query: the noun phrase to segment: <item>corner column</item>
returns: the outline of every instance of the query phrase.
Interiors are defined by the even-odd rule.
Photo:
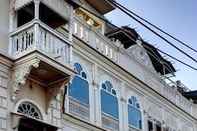
[[[34,48],[36,49],[38,47],[39,41],[39,25],[37,22],[34,26],[34,34],[35,32],[34,36],[34,40],[35,44]],[[35,10],[34,11],[34,15],[35,13],[34,19],[38,21],[39,19],[39,12],[40,4],[40,0],[34,0]]]

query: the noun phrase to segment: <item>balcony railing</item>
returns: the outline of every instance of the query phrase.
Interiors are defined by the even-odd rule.
[[[118,120],[107,115],[103,113],[102,114],[102,124],[103,128],[105,128],[112,131],[119,131],[119,121]]]
[[[82,104],[78,101],[71,97],[69,97],[69,112],[74,115],[79,117],[85,120],[89,120],[90,115],[89,110],[89,105],[84,105]]]
[[[46,55],[64,64],[69,62],[69,41],[67,40],[63,37],[57,32],[41,22],[35,21],[27,24],[22,27],[17,29],[15,32],[11,33],[10,40],[10,45],[11,43],[10,50],[10,55],[14,57],[16,59],[21,57],[29,53],[37,50]]]
[[[118,61],[118,50],[116,45],[119,43],[115,41],[112,41],[106,37],[99,31],[97,30],[85,23],[86,22],[77,17],[75,17],[74,22],[73,34],[79,38],[83,41],[88,44],[95,49],[113,61],[116,62]]]

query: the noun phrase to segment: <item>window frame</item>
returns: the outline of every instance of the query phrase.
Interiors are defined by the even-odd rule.
[[[120,126],[119,121],[120,123],[120,118],[119,114],[120,116],[119,101],[117,91],[112,84],[110,80],[106,80],[100,84],[100,93],[99,91],[100,95],[100,104],[101,118],[101,122],[103,127],[108,129],[110,130],[114,130],[113,126],[111,129],[109,125],[109,127],[105,127],[108,125],[103,125],[102,117],[103,119],[103,117],[107,117],[117,122],[118,124],[118,129],[115,131],[119,131]],[[102,92],[101,94],[102,91],[108,94],[109,96],[110,94],[112,98],[113,96],[116,100],[117,102],[117,114],[114,115],[117,115],[117,118],[114,116],[110,114],[105,112],[105,111],[102,110],[102,94],[101,96]],[[109,82],[111,86],[111,90],[109,92],[106,82]],[[105,84],[106,88],[106,89],[103,88],[103,84]],[[113,93],[114,91],[115,93],[115,94]]]
[[[79,115],[75,116],[81,119],[88,120],[89,122],[90,118],[90,107],[91,109],[90,104],[90,83],[88,77],[87,71],[84,69],[80,63],[77,62],[73,64],[74,68],[74,70],[78,73],[74,75],[73,79],[71,79],[68,86],[67,87],[67,94],[64,94],[68,96],[68,112],[72,114],[73,114],[73,113],[76,114],[76,113]],[[88,93],[87,99],[88,97],[88,101],[87,103],[79,100],[71,95],[70,93],[70,89],[72,88],[70,88],[74,78],[77,77],[80,79],[85,81],[86,83],[87,81],[88,87],[88,91],[87,95]],[[87,109],[89,111],[85,113],[88,113],[88,116],[83,116],[83,114],[81,114],[78,112],[74,112],[72,113],[72,111],[70,111],[70,107],[71,109],[70,104],[73,102],[78,105],[81,105],[82,107]],[[82,74],[85,73],[86,78],[83,77]],[[77,70],[77,65],[80,68],[78,69]]]
[[[137,130],[143,130],[143,117],[141,105],[139,101],[139,99],[137,99],[137,97],[133,95],[131,96],[127,99],[127,109],[128,117],[127,115],[128,119],[128,126],[129,128],[133,128]],[[141,116],[140,115],[141,119],[140,117],[141,121],[141,125],[138,126],[140,127],[133,126],[135,125],[130,124],[129,119],[130,119],[129,116],[129,106],[131,109],[131,107],[138,111],[139,111]],[[130,101],[128,100],[133,100],[130,98],[135,98],[136,102],[132,101],[132,104],[128,102]],[[136,104],[140,105],[139,106],[139,108],[138,108]]]

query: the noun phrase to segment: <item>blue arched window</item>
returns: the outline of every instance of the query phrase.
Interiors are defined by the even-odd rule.
[[[128,119],[129,125],[130,127],[134,127],[140,129],[142,129],[142,117],[140,107],[140,105],[136,97],[132,96],[133,97],[129,98],[128,103]]]
[[[82,117],[89,118],[89,84],[87,80],[87,76],[82,67],[79,63],[75,63],[74,66],[74,68],[77,73],[77,74],[72,80],[69,86],[69,98],[70,96],[69,106],[70,112],[80,116]]]
[[[109,81],[105,81],[107,82],[102,83],[101,94],[101,105],[102,117],[102,121],[103,125],[105,128],[109,128],[114,130],[118,130],[119,129],[118,122],[119,117],[118,102],[116,91],[114,89],[112,85]]]

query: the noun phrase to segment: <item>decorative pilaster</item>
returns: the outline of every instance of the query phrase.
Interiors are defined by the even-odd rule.
[[[100,98],[100,93],[99,89],[100,89],[98,82],[98,68],[96,64],[93,66],[93,81],[92,83],[94,91],[94,122],[97,126],[101,126],[101,113]]]
[[[122,81],[120,87],[121,87],[120,92],[120,96],[119,111],[120,109],[119,114],[119,124],[120,130],[123,129],[128,130],[128,119],[124,119],[127,118],[128,118],[127,103],[126,93],[125,89],[125,85]]]

